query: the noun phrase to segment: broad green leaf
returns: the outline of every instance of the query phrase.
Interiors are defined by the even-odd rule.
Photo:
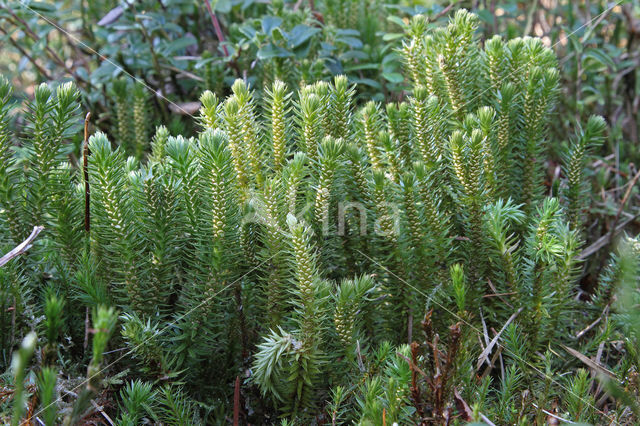
[[[232,1],[230,0],[212,0],[211,2],[211,6],[212,8],[215,12],[228,13],[231,11],[232,5]]]
[[[27,4],[25,1],[25,5],[29,8],[35,11],[44,12],[52,12],[56,11],[57,6],[55,4],[51,4],[42,2],[31,2]]]
[[[375,63],[365,63],[361,64],[356,64],[349,66],[345,67],[346,72],[347,71],[368,70],[374,70],[379,68],[379,64]]]
[[[343,36],[351,36],[358,37],[360,36],[360,32],[356,30],[350,29],[339,29],[335,32],[338,37]]]
[[[407,24],[403,19],[398,16],[392,15],[394,16],[389,16],[387,17],[387,21],[394,23],[402,28],[404,28]]]
[[[263,60],[272,58],[277,57],[283,58],[285,57],[289,57],[293,56],[293,53],[281,47],[275,46],[273,44],[269,43],[258,50],[257,54],[257,58]]]
[[[351,81],[358,84],[362,84],[378,89],[382,89],[382,85],[378,82],[374,80],[367,78],[355,78]]]
[[[262,31],[266,34],[270,34],[273,29],[280,26],[283,22],[281,18],[272,16],[266,16],[262,19],[261,23]]]
[[[344,54],[340,55],[340,59],[343,61],[349,61],[354,59],[363,60],[368,60],[368,58],[367,54],[361,51],[356,50],[352,50],[352,51],[345,52]]]
[[[283,44],[277,42],[284,42],[287,40],[288,36],[281,28],[277,27],[272,30],[271,34],[273,41],[279,44]]]
[[[193,45],[197,43],[196,39],[192,37],[182,37],[171,42],[166,45],[163,50],[168,54],[171,54],[177,51]]]
[[[340,37],[336,39],[336,43],[337,42],[345,44],[354,49],[359,49],[363,47],[363,45],[362,41],[354,37]]]
[[[300,45],[305,42],[321,30],[318,28],[312,27],[305,25],[297,25],[289,32],[288,36],[288,40],[292,48],[294,48]]]
[[[385,33],[382,38],[384,42],[385,41],[391,41],[403,38],[404,36],[404,34],[400,33]]]
[[[589,48],[584,52],[583,57],[585,59],[590,58],[602,64],[607,67],[612,71],[616,71],[616,65],[612,58],[605,53],[602,49]]]
[[[394,72],[386,72],[382,74],[383,77],[390,82],[395,83],[401,83],[404,81],[404,77],[400,73]]]

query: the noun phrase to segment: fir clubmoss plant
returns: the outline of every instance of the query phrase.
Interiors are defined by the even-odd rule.
[[[305,91],[301,93],[298,108],[298,113],[299,127],[301,131],[300,143],[302,145],[298,148],[303,152],[314,162],[317,158],[317,152],[324,133],[322,127],[322,99],[314,93]]]
[[[135,84],[133,91],[133,113],[135,149],[134,154],[136,158],[140,159],[145,151],[146,151],[149,144],[149,113],[147,103],[148,92],[147,92],[146,88],[139,84]]]
[[[12,108],[12,87],[6,78],[2,77],[0,80],[0,190],[2,194],[0,201],[5,214],[10,236],[14,243],[18,244],[23,232],[22,225],[23,219],[17,202],[18,190],[16,182],[19,178],[17,170],[15,169],[16,161],[11,152],[12,142],[12,135],[9,128],[9,114]]]
[[[116,137],[128,152],[132,152],[134,144],[134,136],[132,132],[131,123],[132,123],[131,104],[128,81],[124,78],[120,78],[113,81],[112,87],[113,97],[115,101],[115,115],[117,127]]]
[[[93,311],[93,325],[94,333],[92,345],[92,356],[87,370],[86,387],[80,391],[71,411],[62,424],[66,426],[75,424],[82,416],[89,406],[92,398],[97,394],[101,385],[102,369],[102,365],[107,344],[114,330],[117,320],[117,312],[112,308],[108,308],[101,306]]]
[[[14,355],[11,365],[14,377],[13,414],[11,420],[11,426],[18,426],[21,422],[22,417],[25,410],[26,394],[24,383],[28,364],[36,346],[37,340],[36,334],[32,332],[25,337],[18,351]]]
[[[56,387],[57,373],[55,369],[51,367],[44,367],[37,378],[38,390],[38,395],[42,412],[43,423],[47,426],[51,426],[56,424],[57,416],[58,415],[56,403],[57,395]]]
[[[287,139],[288,135],[287,128],[287,116],[289,113],[289,99],[292,95],[287,90],[286,85],[277,79],[273,84],[271,90],[266,90],[268,106],[267,115],[270,120],[272,160],[274,171],[279,172],[284,164],[287,152]]]
[[[567,198],[569,222],[572,228],[577,229],[581,229],[584,221],[584,214],[591,191],[587,180],[584,175],[589,154],[596,148],[602,144],[606,128],[606,124],[603,118],[598,116],[592,116],[588,121],[584,130],[579,128],[577,137],[572,142],[564,154],[564,173],[567,178],[565,196]]]
[[[220,125],[219,118],[219,101],[217,96],[213,92],[206,90],[200,97],[200,101],[202,105],[200,112],[200,118],[202,122],[202,127],[207,128],[214,129]]]
[[[127,154],[134,156],[138,159],[141,159],[148,149],[150,144],[151,114],[149,102],[149,93],[147,87],[141,82],[137,81],[131,82],[126,76],[113,80],[112,87],[112,95],[115,103],[114,108],[115,139]]]
[[[558,92],[557,62],[551,50],[534,38],[491,39],[482,46],[475,33],[479,18],[461,9],[444,28],[434,28],[423,15],[408,24],[404,53],[410,89],[401,103],[384,104],[367,98],[358,109],[353,82],[343,76],[298,88],[273,80],[263,92],[238,79],[226,99],[204,92],[196,137],[172,136],[167,127],[156,128],[148,157],[133,146],[116,146],[100,131],[88,139],[87,178],[63,149],[79,119],[76,93],[72,85],[38,87],[27,109],[28,125],[19,150],[7,128],[11,112],[9,84],[0,80],[0,207],[2,247],[17,244],[32,225],[46,226],[33,249],[0,269],[0,364],[30,329],[42,330],[42,353],[29,365],[25,350],[18,350],[21,370],[35,370],[45,423],[75,424],[93,413],[91,398],[100,398],[106,414],[122,423],[207,424],[229,417],[248,423],[333,423],[392,424],[468,422],[492,419],[499,423],[527,424],[546,421],[548,413],[569,421],[637,422],[638,321],[634,313],[638,260],[637,239],[627,239],[593,291],[580,279],[590,251],[584,251],[590,152],[605,138],[605,122],[595,116],[576,132],[556,175],[547,175],[548,128]],[[14,424],[24,418],[24,374],[16,369],[15,380],[1,379],[0,410],[16,412]],[[81,391],[69,407],[54,398],[80,375]],[[607,395],[583,372],[567,377],[585,367],[607,375]],[[130,143],[147,144],[150,128],[132,127]],[[66,372],[54,381],[53,366]],[[16,406],[4,403],[16,393]],[[144,108],[129,113],[142,118]]]
[[[54,364],[57,356],[57,352],[58,340],[64,321],[63,311],[65,306],[65,301],[55,294],[54,290],[50,288],[47,292],[45,302],[45,306],[44,310],[45,314],[45,326],[47,343],[43,355],[43,363],[48,364]]]

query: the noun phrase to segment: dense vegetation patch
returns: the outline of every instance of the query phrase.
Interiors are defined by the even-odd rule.
[[[638,277],[640,273],[640,241],[625,236],[590,293],[583,293],[579,282],[586,263],[587,214],[592,206],[589,163],[608,133],[605,119],[591,115],[562,148],[559,172],[550,179],[546,160],[550,144],[549,130],[558,97],[560,75],[555,54],[536,37],[477,40],[478,16],[459,9],[446,26],[433,28],[421,14],[409,21],[400,52],[411,91],[399,102],[356,104],[356,88],[344,74],[297,88],[276,78],[258,94],[244,80],[236,79],[227,98],[208,90],[200,96],[199,130],[194,137],[176,136],[160,125],[150,139],[144,91],[122,80],[115,83],[117,145],[102,131],[89,136],[79,159],[67,143],[82,119],[75,85],[39,86],[26,110],[27,128],[17,137],[10,132],[11,92],[9,81],[0,82],[0,220],[4,254],[25,239],[34,226],[44,226],[28,252],[0,267],[0,320],[3,376],[0,405],[15,424],[26,418],[50,424],[87,422],[108,417],[120,424],[190,424],[205,423],[384,424],[491,422],[498,424],[539,424],[559,418],[579,422],[634,423],[638,418]]]

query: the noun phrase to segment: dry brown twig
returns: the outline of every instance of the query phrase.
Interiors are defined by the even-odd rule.
[[[607,304],[604,309],[601,315],[594,321],[585,328],[579,332],[578,332],[574,338],[574,339],[578,339],[585,335],[585,334],[599,323],[602,319],[608,315],[610,304]]]
[[[104,408],[96,403],[94,400],[91,400],[91,402],[94,408],[106,419],[109,424],[109,425],[114,426],[115,424],[113,421],[104,410]]]
[[[615,218],[612,227],[612,231],[610,234],[609,243],[613,237],[613,229],[614,231],[618,222],[622,212],[628,200],[632,190],[640,177],[640,171],[638,171],[631,180],[628,185],[628,187],[622,199]]]
[[[0,8],[6,11],[12,18],[5,18],[17,27],[22,29],[26,35],[33,39],[34,42],[40,42],[42,39],[29,25],[25,20],[20,17],[10,8],[0,4]],[[77,74],[77,72],[71,67],[47,44],[45,44],[44,49],[50,58],[65,70],[78,81],[85,83],[90,87],[94,85],[88,80]],[[58,29],[61,28],[57,25],[53,25]],[[27,9],[32,10],[29,6],[26,6]]]
[[[606,234],[601,237],[588,247],[583,250],[577,258],[579,260],[584,260],[598,251],[609,244],[612,239],[616,235],[624,228],[630,223],[634,221],[639,215],[634,215],[621,223],[615,228],[611,228],[611,232]]]
[[[640,177],[640,171],[638,171],[628,183],[627,188],[618,208],[617,212],[609,232],[598,239],[588,247],[584,249],[578,257],[579,260],[583,260],[595,253],[602,248],[609,245],[620,231],[627,225],[635,220],[638,216],[637,214],[630,217],[619,225],[618,223],[632,191]]]
[[[34,226],[33,230],[29,236],[24,241],[2,257],[0,260],[0,268],[6,264],[14,258],[20,256],[32,247],[33,242],[44,228],[43,226]]]
[[[10,43],[26,58],[27,58],[32,65],[48,80],[53,80],[53,78],[49,72],[41,65],[18,43],[7,33],[7,31],[0,27],[0,33],[4,34],[7,38]]]
[[[502,328],[482,352],[479,356],[477,364],[476,369],[479,370],[485,360],[491,352],[493,348],[497,342],[500,336],[504,331],[509,324],[516,318],[523,309],[522,307],[512,315],[503,326]]]
[[[576,350],[565,345],[561,345],[566,351],[575,357],[592,370],[610,378],[615,380],[615,374],[609,370],[599,363],[592,360]]]

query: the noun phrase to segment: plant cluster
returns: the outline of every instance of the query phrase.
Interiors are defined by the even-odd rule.
[[[10,86],[5,79],[0,83],[0,231],[7,250],[22,241],[31,227],[42,224],[46,228],[29,252],[0,268],[2,367],[23,335],[24,341],[2,383],[0,409],[13,409],[12,422],[39,419],[46,423],[89,421],[102,413],[122,424],[188,424],[233,422],[300,424],[441,424],[488,421],[503,424],[539,424],[557,418],[581,422],[633,422],[638,420],[638,319],[634,310],[640,266],[639,240],[626,237],[592,293],[579,295],[586,211],[591,204],[587,160],[606,137],[607,127],[602,117],[591,116],[566,146],[560,174],[550,180],[546,168],[550,124],[558,96],[559,71],[555,54],[537,38],[489,39],[482,46],[477,39],[478,16],[459,9],[446,26],[433,28],[425,16],[415,15],[407,27],[401,50],[411,91],[403,102],[356,104],[356,87],[343,75],[295,88],[276,78],[259,96],[244,80],[235,80],[226,99],[206,90],[200,98],[200,131],[195,137],[175,136],[159,125],[150,141],[135,118],[142,110],[123,101],[119,136],[135,144],[114,146],[101,131],[87,138],[82,161],[68,158],[65,144],[79,119],[78,93],[73,85],[39,86],[27,110],[28,131],[16,151],[8,125]]]
[[[638,157],[637,87],[638,73],[637,34],[639,10],[631,1],[617,4],[602,0],[579,3],[563,0],[543,4],[526,0],[505,0],[498,2],[452,2],[448,6],[430,2],[422,6],[406,0],[381,3],[376,0],[320,0],[311,2],[275,1],[268,5],[258,1],[204,1],[172,0],[131,2],[60,0],[53,4],[23,0],[6,2],[0,8],[0,38],[4,43],[0,69],[12,82],[27,87],[34,82],[74,79],[81,90],[83,101],[99,120],[99,127],[117,142],[117,96],[113,95],[114,78],[125,72],[159,96],[149,97],[150,109],[173,134],[193,135],[196,130],[184,116],[198,110],[193,101],[201,90],[209,90],[224,98],[235,78],[244,78],[259,94],[277,78],[292,88],[343,73],[358,84],[358,101],[402,99],[407,84],[398,68],[397,47],[409,17],[419,13],[429,16],[431,27],[443,22],[445,11],[470,6],[479,17],[479,35],[485,39],[502,32],[507,39],[529,35],[539,37],[558,54],[562,95],[559,99],[564,119],[551,122],[552,139],[562,142],[573,128],[593,114],[602,115],[611,127],[610,137],[599,151],[605,165],[594,171],[601,198],[589,216],[595,230],[587,236],[587,243],[593,243],[615,223],[623,182],[634,176]],[[558,143],[552,147],[552,160],[559,160]],[[591,270],[591,280],[599,271]]]
[[[395,46],[382,40],[387,27],[387,8],[378,0],[334,0],[298,3],[280,0],[268,5],[258,1],[233,2],[229,0],[194,2],[186,0],[174,0],[131,2],[95,1],[88,5],[78,0],[63,0],[53,4],[19,0],[0,5],[0,38],[5,42],[8,61],[0,61],[1,70],[24,84],[73,78],[83,95],[83,100],[95,112],[109,112],[119,96],[111,90],[114,80],[124,74],[160,94],[154,98],[155,108],[166,124],[191,110],[184,104],[194,99],[201,90],[210,90],[224,97],[236,78],[248,78],[254,88],[267,87],[275,79],[283,80],[293,87],[338,74],[346,74],[363,83],[360,90],[379,99],[402,84],[402,76],[397,72]],[[115,117],[107,123],[116,123]],[[74,61],[64,61],[71,56]]]

